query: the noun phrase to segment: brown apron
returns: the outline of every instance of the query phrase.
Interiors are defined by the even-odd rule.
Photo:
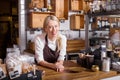
[[[57,52],[57,47],[55,51],[53,51],[53,50],[49,48],[48,44],[47,35],[45,37],[45,46],[43,50],[43,52],[44,60],[51,63],[55,63],[57,60],[59,56],[60,51]]]

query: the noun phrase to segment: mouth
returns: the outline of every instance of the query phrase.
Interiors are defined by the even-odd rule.
[[[56,35],[58,33],[54,32],[53,31],[52,35]]]

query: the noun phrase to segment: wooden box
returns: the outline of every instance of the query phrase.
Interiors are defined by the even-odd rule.
[[[44,19],[49,15],[52,13],[46,12],[31,12],[29,16],[29,26],[32,28],[42,28],[43,26]]]
[[[74,14],[70,16],[70,29],[73,30],[79,30],[84,28],[84,15],[80,15]]]
[[[52,7],[54,11],[56,16],[60,19],[68,19],[68,15],[69,5],[69,0],[51,0]]]
[[[70,0],[70,10],[74,11],[78,11],[82,10],[87,11],[89,10],[89,4],[87,3],[83,0]]]

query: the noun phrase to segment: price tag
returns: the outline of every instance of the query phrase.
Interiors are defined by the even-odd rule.
[[[14,79],[15,78],[20,77],[20,75],[18,71],[18,70],[14,71],[10,71],[9,73],[10,79]]]

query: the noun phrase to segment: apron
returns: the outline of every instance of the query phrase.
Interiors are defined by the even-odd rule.
[[[48,62],[53,63],[57,62],[57,60],[59,56],[60,51],[57,52],[57,47],[55,51],[53,51],[53,50],[49,48],[48,44],[47,35],[45,37],[45,46],[43,50],[43,52],[44,60]]]

